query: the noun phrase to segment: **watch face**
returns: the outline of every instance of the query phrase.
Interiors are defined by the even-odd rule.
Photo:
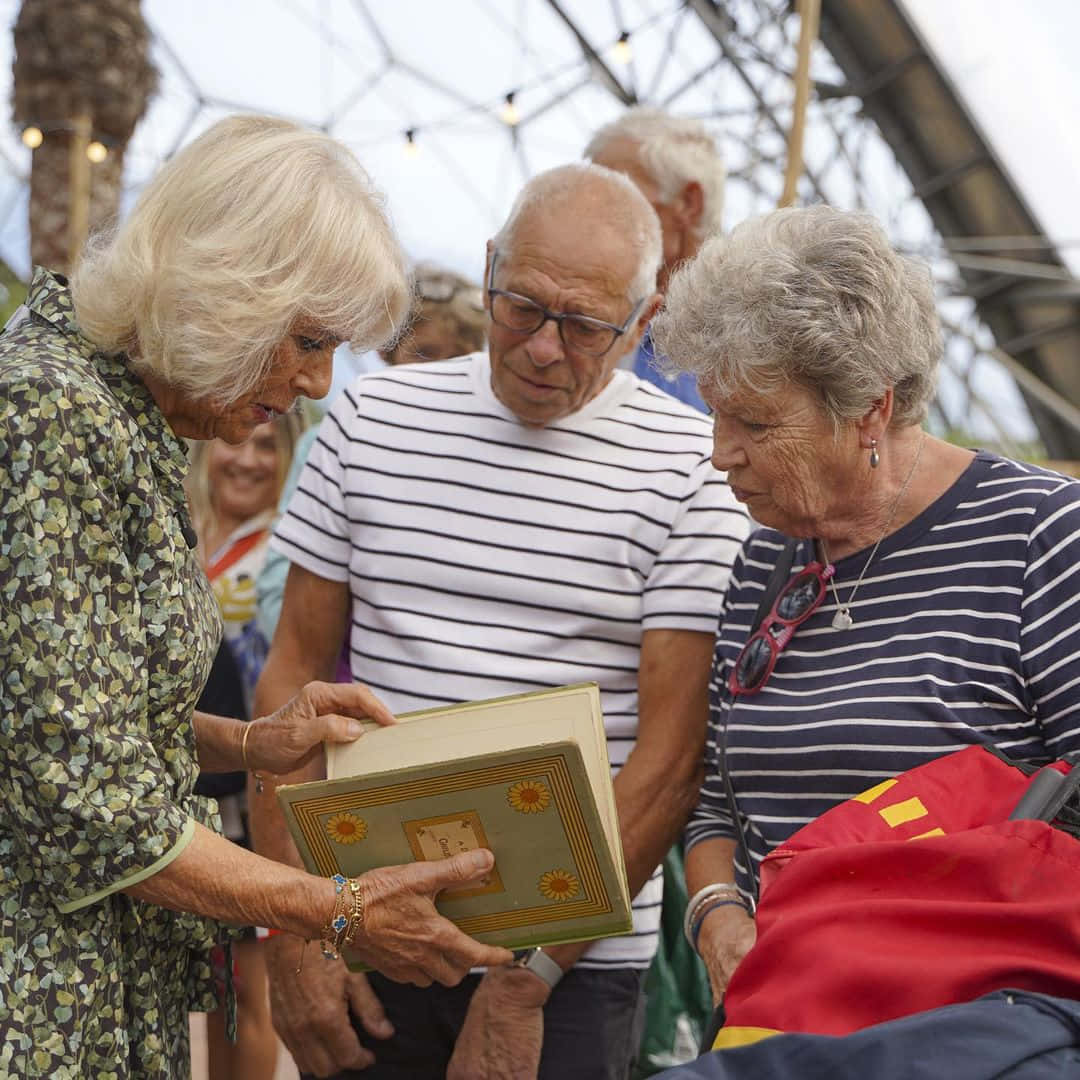
[[[513,953],[513,964],[517,966],[525,966],[534,955],[541,951],[539,947],[530,947],[530,948],[515,950]]]

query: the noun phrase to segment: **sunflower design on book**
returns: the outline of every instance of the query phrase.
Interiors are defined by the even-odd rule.
[[[526,779],[513,784],[507,789],[507,800],[511,807],[518,812],[530,814],[544,812],[551,800],[551,794],[547,786],[539,781]]]
[[[548,899],[558,902],[568,901],[578,895],[580,888],[579,878],[571,872],[563,869],[553,869],[541,875],[538,884],[538,889],[542,895]]]
[[[362,818],[347,812],[334,814],[326,823],[326,830],[332,840],[340,844],[349,845],[364,839],[367,834],[367,824]]]

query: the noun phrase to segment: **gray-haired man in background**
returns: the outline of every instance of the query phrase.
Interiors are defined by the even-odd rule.
[[[669,277],[678,264],[695,256],[707,234],[720,228],[726,172],[715,141],[699,120],[674,116],[657,109],[642,106],[628,110],[595,133],[584,150],[586,159],[627,175],[647,199],[660,219],[663,242],[663,258],[657,286],[665,292]],[[669,378],[653,364],[654,354],[650,334],[646,332],[631,359],[634,373],[702,412],[708,411],[692,377],[682,374]]]

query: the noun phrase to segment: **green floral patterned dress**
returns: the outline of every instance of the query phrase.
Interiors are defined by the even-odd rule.
[[[100,355],[76,330],[66,281],[38,270],[24,310],[0,338],[0,1076],[67,1079],[189,1076],[187,1011],[215,1006],[207,953],[222,931],[215,923],[132,900],[120,891],[166,866],[190,842],[196,822],[216,826],[213,804],[190,794],[197,775],[192,714],[221,634],[217,608],[197,559],[184,538],[186,453],[143,384],[120,359]]]

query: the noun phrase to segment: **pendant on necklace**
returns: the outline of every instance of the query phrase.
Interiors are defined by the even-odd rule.
[[[845,630],[850,629],[853,624],[853,619],[848,609],[839,607],[833,617],[831,624],[833,628],[840,630]]]

